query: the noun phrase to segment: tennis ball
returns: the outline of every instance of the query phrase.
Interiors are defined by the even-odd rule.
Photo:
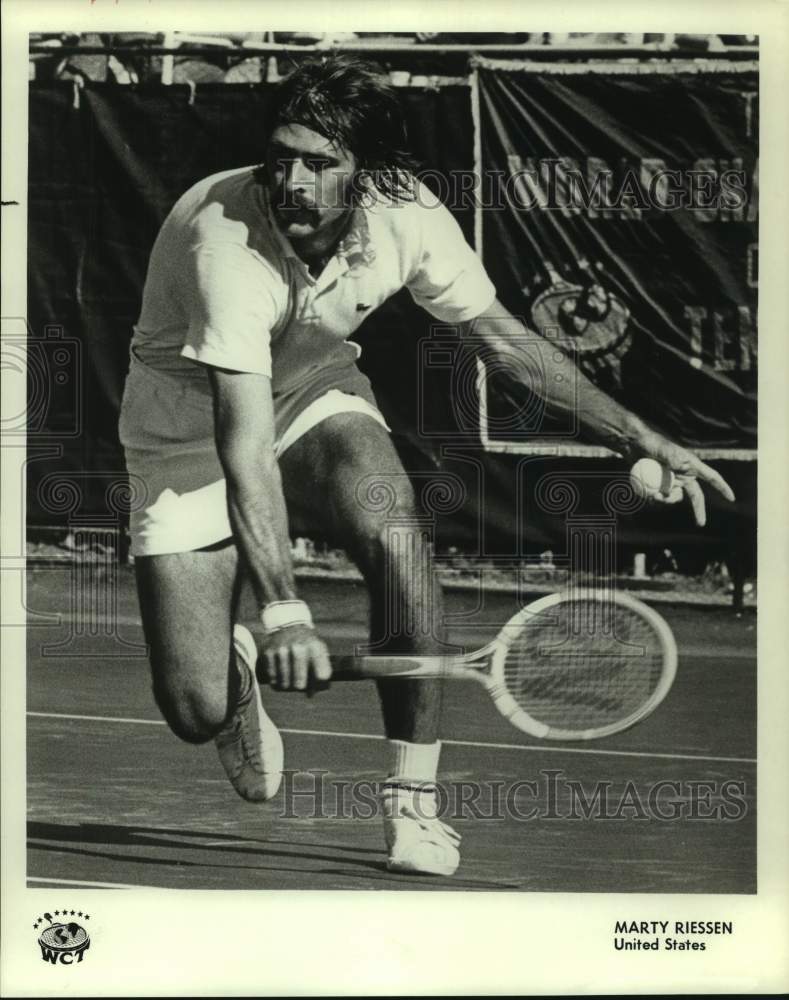
[[[674,476],[671,470],[652,458],[642,458],[635,463],[630,471],[630,481],[637,495],[648,498],[653,498],[661,496],[667,498],[672,494],[674,487]]]

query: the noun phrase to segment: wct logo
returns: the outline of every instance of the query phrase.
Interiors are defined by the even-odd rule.
[[[81,962],[90,945],[90,938],[84,927],[73,920],[69,922],[67,918],[76,916],[87,921],[91,917],[86,913],[65,910],[55,911],[54,917],[49,912],[38,918],[34,926],[35,931],[46,920],[50,925],[43,930],[38,939],[43,961],[56,965],[68,965]],[[65,922],[57,921],[56,917],[63,917]]]

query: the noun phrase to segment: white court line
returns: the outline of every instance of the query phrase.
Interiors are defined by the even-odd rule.
[[[442,744],[485,749],[565,753],[585,755],[600,755],[635,758],[699,761],[722,763],[733,763],[756,764],[757,760],[753,758],[616,750],[588,747],[562,747],[551,744],[531,745],[443,739]],[[165,722],[161,720],[98,716],[28,711],[27,716],[43,718],[164,726]],[[381,741],[385,739],[384,735],[288,728],[281,728],[281,732],[290,734]]]
[[[94,721],[138,724],[160,726],[165,726],[164,720],[117,717],[92,716],[87,715],[27,711],[25,715],[29,716],[47,718],[58,718],[85,721]]]
[[[158,889],[161,887],[138,884],[129,884],[110,882],[103,882],[55,878],[35,877],[29,876],[25,879],[29,883],[41,883],[62,885],[83,888],[127,889]]]

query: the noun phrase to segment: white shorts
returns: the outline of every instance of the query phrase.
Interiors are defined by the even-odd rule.
[[[232,537],[227,508],[225,481],[215,446],[212,399],[203,382],[174,377],[145,365],[133,355],[125,386],[119,428],[134,500],[130,517],[131,554],[141,556],[192,551]],[[347,412],[365,413],[389,430],[376,404],[367,378],[353,366],[320,372],[312,382],[274,399],[276,430],[275,454],[278,458],[307,431],[332,415]]]

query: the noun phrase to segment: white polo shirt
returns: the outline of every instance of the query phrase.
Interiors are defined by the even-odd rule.
[[[356,209],[351,228],[322,273],[315,279],[272,220],[263,187],[255,179],[251,167],[210,175],[181,196],[164,222],[153,247],[132,346],[143,363],[175,375],[206,380],[205,365],[271,376],[275,393],[294,388],[326,365],[350,363],[360,355],[358,345],[345,342],[366,317],[399,289],[406,286],[417,303],[442,322],[470,321],[491,306],[496,291],[451,214],[424,185],[418,183],[414,202],[399,203],[384,199]]]

